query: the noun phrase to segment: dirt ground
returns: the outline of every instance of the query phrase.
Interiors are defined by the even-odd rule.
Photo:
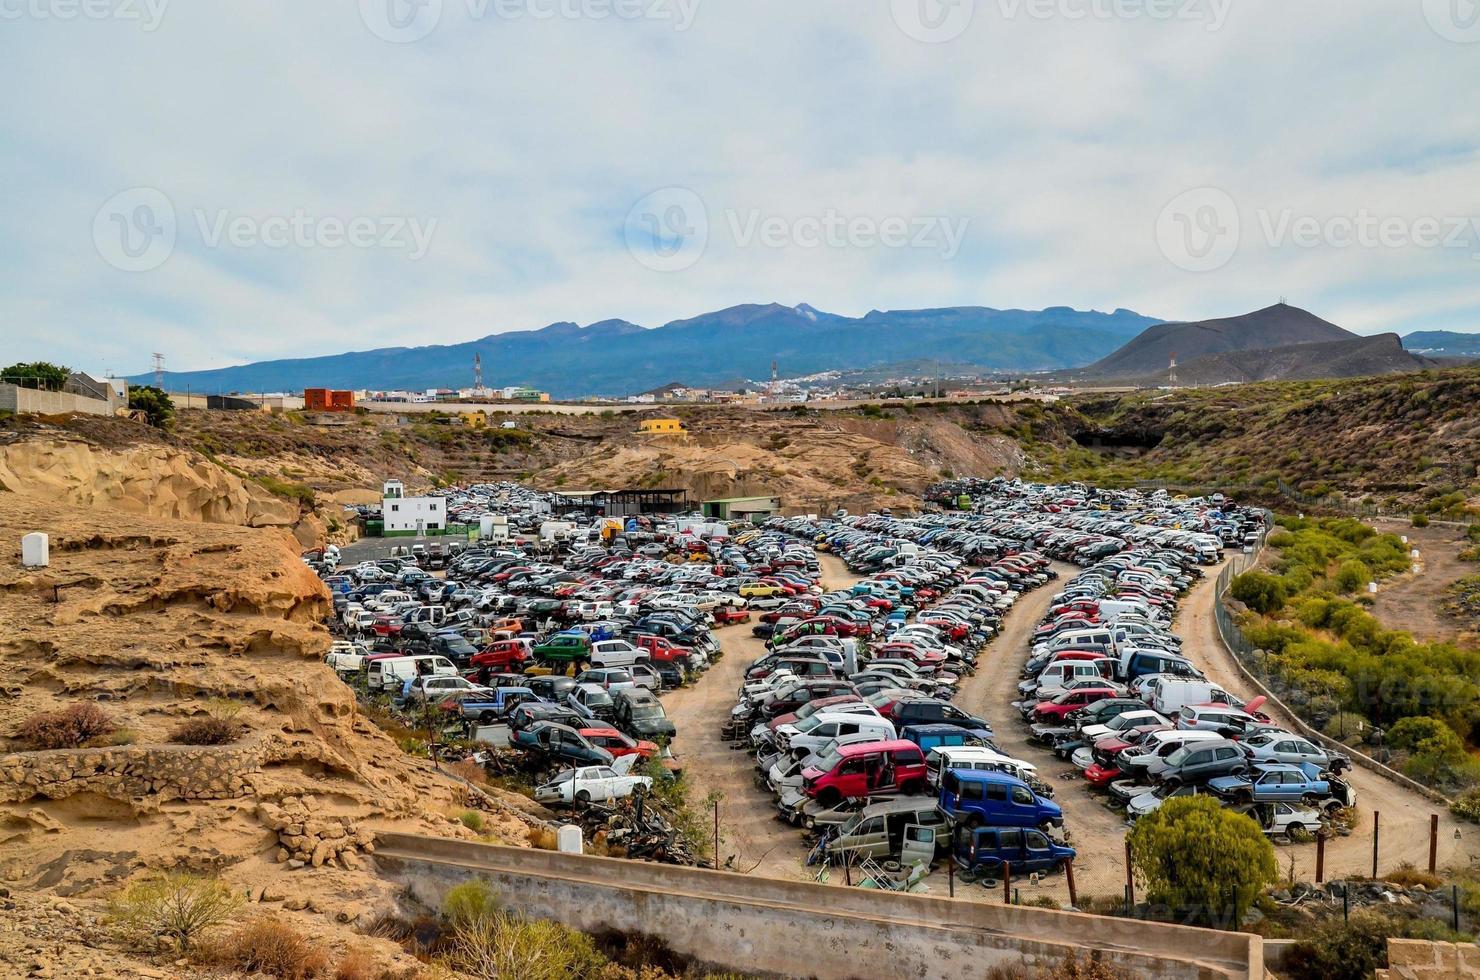
[[[1387,627],[1409,631],[1420,641],[1475,642],[1480,639],[1473,634],[1465,634],[1466,623],[1443,607],[1448,588],[1457,580],[1480,571],[1476,564],[1459,560],[1459,552],[1468,546],[1462,527],[1434,523],[1425,528],[1412,527],[1407,520],[1380,519],[1373,522],[1380,531],[1408,536],[1410,547],[1420,550],[1420,573],[1408,572],[1381,582],[1370,611]]]
[[[726,655],[693,687],[673,693],[665,702],[680,731],[678,747],[700,797],[716,789],[726,796],[721,806],[722,856],[734,870],[796,881],[814,876],[804,865],[805,847],[800,832],[778,821],[770,793],[757,784],[751,755],[720,740],[719,728],[727,718],[746,666],[765,650],[744,624],[718,633]],[[1078,897],[1120,895],[1124,885],[1124,817],[1106,804],[1106,795],[1089,790],[1073,767],[1027,739],[1027,729],[1012,705],[1030,637],[1057,591],[1056,582],[1021,597],[1004,620],[1002,632],[982,653],[977,674],[963,681],[957,703],[992,722],[998,743],[1005,751],[1038,765],[1040,776],[1052,783],[1065,814],[1069,841],[1078,851],[1075,873]],[[1327,842],[1326,878],[1371,872],[1373,812],[1381,811],[1379,871],[1387,872],[1406,862],[1423,869],[1427,863],[1430,814],[1439,814],[1438,866],[1467,868],[1480,860],[1480,835],[1453,820],[1443,808],[1367,770],[1356,768],[1350,777],[1357,790],[1360,819],[1354,834]],[[1253,696],[1217,635],[1212,605],[1218,568],[1211,568],[1181,604],[1176,630],[1184,637],[1184,650],[1217,682],[1242,697]],[[1298,876],[1314,880],[1315,845],[1276,844],[1282,873],[1293,856]],[[1067,904],[1068,891],[1064,875],[1018,885],[1023,902],[1043,894]],[[836,558],[822,556],[824,584],[835,589],[855,581]],[[999,890],[957,884],[957,896],[972,900],[1001,901]],[[931,894],[945,894],[947,879],[941,870],[924,881]],[[1061,582],[1075,574],[1073,566],[1056,564]],[[842,885],[841,875],[833,874],[829,883]]]

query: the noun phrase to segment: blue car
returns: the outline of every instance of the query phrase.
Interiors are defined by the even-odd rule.
[[[899,736],[920,746],[921,750],[928,754],[932,749],[943,746],[980,746],[993,747],[991,730],[965,728],[954,725],[939,723],[927,723],[925,724],[907,725],[900,729]]]
[[[960,834],[955,844],[954,859],[959,870],[999,877],[1007,864],[1013,877],[1058,871],[1078,854],[1074,848],[1058,844],[1041,831],[1030,828],[1008,827],[979,827],[967,833]]]
[[[1058,804],[1039,795],[1023,780],[1000,772],[959,769],[948,769],[941,778],[938,805],[951,819],[973,829],[977,827],[1015,827],[1038,828],[1048,825],[1063,826],[1062,809]]]
[[[1246,775],[1232,775],[1210,779],[1207,786],[1211,792],[1240,803],[1259,803],[1312,801],[1327,797],[1331,791],[1330,784],[1302,766],[1278,763],[1257,765]]]

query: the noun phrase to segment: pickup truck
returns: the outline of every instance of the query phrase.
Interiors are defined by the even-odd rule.
[[[490,691],[483,695],[470,695],[459,699],[459,712],[463,718],[482,724],[489,724],[505,719],[514,708],[521,704],[538,700],[536,695],[528,688],[520,687],[505,687]]]

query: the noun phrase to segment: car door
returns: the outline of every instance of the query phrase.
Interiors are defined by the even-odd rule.
[[[1053,848],[1047,836],[1040,831],[1026,828],[1023,832],[1024,852],[1024,870],[1029,873],[1051,871],[1057,862],[1053,855]]]
[[[938,828],[912,824],[907,826],[904,831],[900,860],[902,865],[907,868],[917,865],[929,866],[936,854]]]

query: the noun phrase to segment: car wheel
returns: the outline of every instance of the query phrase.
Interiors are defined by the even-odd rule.
[[[575,801],[582,804],[589,804],[591,801],[591,797],[589,791],[581,790],[575,794]]]
[[[1305,829],[1302,824],[1297,822],[1287,825],[1285,832],[1285,836],[1288,841],[1292,843],[1296,843],[1300,841],[1305,834]]]
[[[1179,789],[1182,784],[1180,777],[1172,776],[1164,779],[1163,784],[1169,792]]]
[[[969,831],[973,831],[982,825],[982,820],[980,816],[976,814],[970,814],[964,819],[964,824]]]
[[[479,723],[486,725],[491,724],[497,719],[493,711],[483,711],[479,717]]]
[[[830,787],[822,792],[818,798],[820,804],[827,808],[835,808],[841,801],[841,794],[837,789]]]

